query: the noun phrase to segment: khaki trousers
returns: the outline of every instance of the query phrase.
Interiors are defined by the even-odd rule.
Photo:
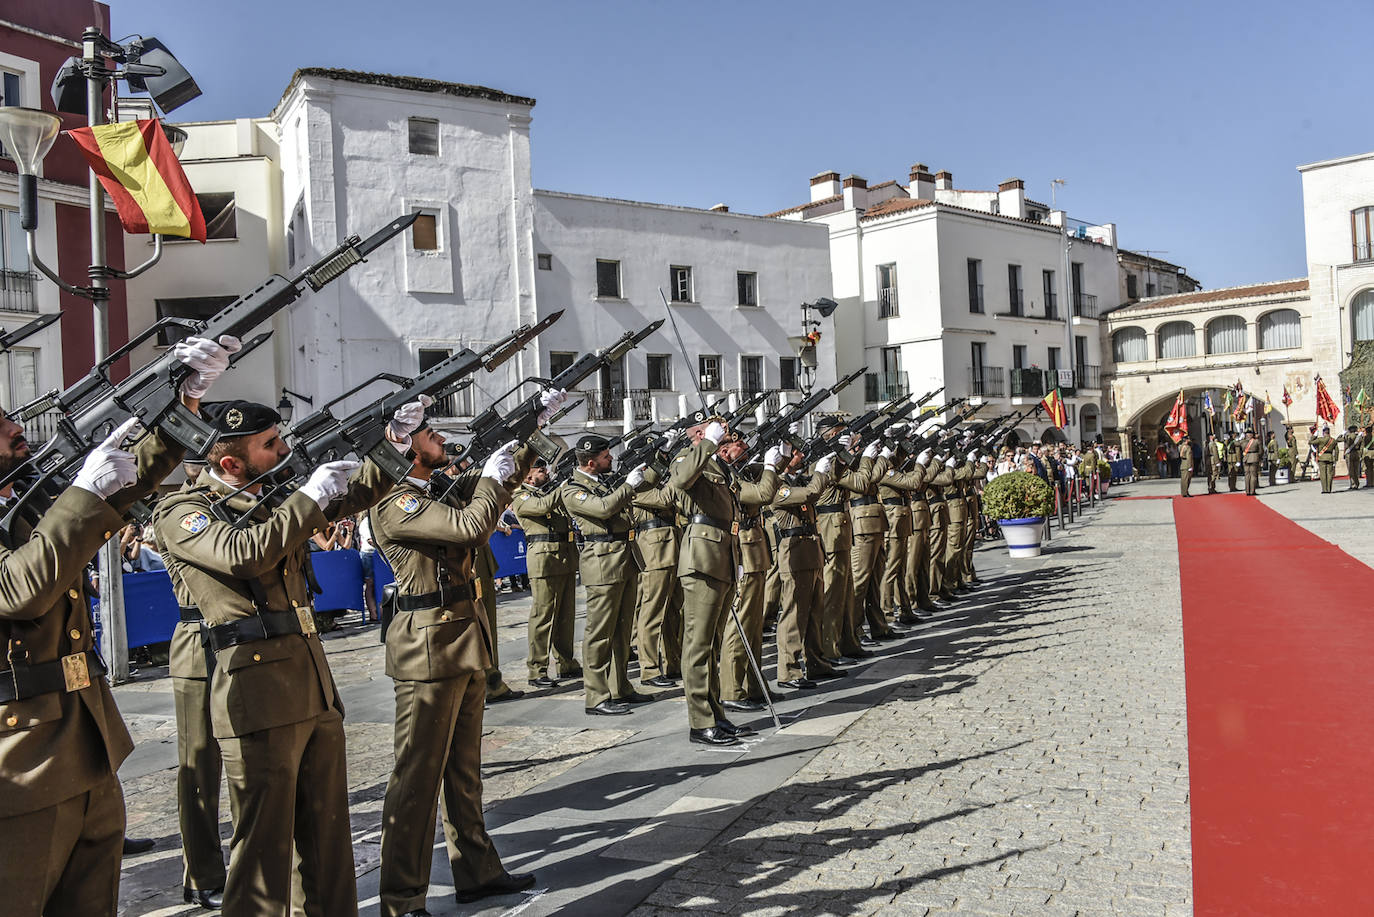
[[[946,591],[952,594],[954,590],[962,581],[962,551],[964,532],[966,521],[962,520],[950,519],[946,526],[945,552],[943,581]]]
[[[856,533],[853,537],[854,543],[851,552],[851,564],[854,583],[853,588],[856,619],[863,619],[867,621],[871,635],[881,635],[889,629],[880,608],[869,602],[870,587],[880,564],[884,533],[862,534]]]
[[[931,528],[928,558],[928,570],[931,594],[948,598],[953,596],[952,583],[946,584],[944,559],[947,541],[946,525],[943,517],[937,522],[933,523]]]
[[[974,567],[973,558],[977,542],[979,514],[974,506],[970,506],[968,519],[965,524],[963,532],[962,565],[962,575],[965,582],[975,582],[977,578]]]
[[[745,644],[727,609],[725,618],[720,666],[721,698],[734,701],[753,700],[762,701],[766,691],[751,669],[745,651]],[[743,629],[748,638],[748,647],[761,668],[763,664],[763,641],[765,582],[766,574],[762,572],[743,573],[737,585],[738,595],[736,609]]]
[[[585,706],[590,708],[616,697],[628,696],[633,691],[628,676],[628,650],[637,593],[637,571],[632,564],[625,564],[624,579],[616,583],[586,586],[586,613],[583,648]]]
[[[1321,489],[1323,493],[1332,493],[1334,477],[1334,462],[1318,462],[1318,469],[1321,485]]]
[[[676,568],[641,571],[637,590],[636,624],[641,681],[665,675],[668,670],[666,644],[677,637],[672,627],[665,627],[675,591],[679,583]],[[677,653],[680,660],[681,649]]]
[[[37,811],[0,818],[0,892],[4,902],[0,909],[8,917],[63,917],[67,915],[95,915],[113,917],[116,913],[126,815],[121,787],[116,775],[110,774],[87,791]]]
[[[1348,489],[1358,489],[1360,476],[1360,463],[1358,459],[1353,459],[1348,457],[1345,462],[1347,467]]]
[[[485,687],[481,672],[433,682],[395,681],[396,707],[394,741],[395,763],[384,797],[380,881],[380,904],[382,917],[394,917],[425,907],[433,855],[435,818],[442,790],[442,821],[455,889],[461,892],[494,880],[505,871],[486,829],[482,810],[481,741]]]
[[[1194,473],[1192,469],[1184,468],[1181,472],[1180,480],[1181,496],[1188,496],[1191,482]]]
[[[1260,469],[1258,464],[1244,464],[1245,480],[1245,491],[1247,495],[1257,495],[1259,483],[1259,475]]]
[[[859,650],[855,612],[851,547],[848,551],[842,550],[825,556],[822,571],[822,633],[821,640],[824,654],[833,656],[855,653]]]
[[[575,574],[568,573],[549,577],[530,577],[532,604],[528,625],[528,642],[527,671],[530,679],[546,676],[552,656],[556,659],[560,676],[579,669],[574,654],[575,614]]]
[[[776,627],[781,611],[781,582],[776,552],[772,556],[772,565],[765,577],[765,628],[770,623]]]
[[[1374,457],[1364,456],[1362,461],[1364,472],[1364,487],[1374,487]]]
[[[885,554],[881,586],[881,605],[884,612],[894,618],[910,605],[905,575],[905,571],[908,561],[908,534],[894,535],[890,530],[885,543]]]
[[[213,890],[225,887],[226,874],[219,830],[219,815],[221,768],[220,746],[211,731],[209,706],[209,680],[173,676],[171,680],[177,731],[178,756],[177,787],[178,813],[183,852],[183,886],[192,889]]]
[[[915,529],[908,540],[907,584],[908,596],[915,607],[925,609],[931,608],[931,587],[929,563],[930,537],[930,529]]]
[[[733,598],[734,586],[732,582],[717,580],[701,573],[692,572],[682,577],[684,634],[682,657],[682,677],[690,729],[712,728],[724,715],[720,702],[721,687],[719,662],[721,654],[722,615],[728,615],[728,602]]]
[[[777,631],[778,657],[778,681],[802,679],[807,673],[807,666],[815,652],[813,644],[818,646],[820,641],[819,624],[815,610],[820,597],[821,581],[819,570],[784,571],[780,574],[781,604]]]
[[[221,750],[235,818],[223,907],[223,917],[284,917],[289,912],[292,878],[292,845],[300,855],[299,868],[307,917],[334,917],[357,914],[357,899],[348,805],[344,733],[340,711],[332,708],[311,719],[221,740]]]

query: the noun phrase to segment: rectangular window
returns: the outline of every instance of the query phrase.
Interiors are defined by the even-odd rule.
[[[1047,354],[1047,368],[1052,372],[1057,371],[1060,367],[1060,357],[1061,349],[1058,347],[1048,347]]]
[[[671,302],[688,303],[693,302],[692,277],[692,268],[688,266],[674,265],[670,267],[670,276]]]
[[[1081,371],[1082,367],[1087,364],[1087,340],[1085,336],[1074,336],[1075,363],[1075,368]]]
[[[1364,261],[1374,259],[1374,248],[1371,244],[1371,240],[1374,236],[1374,207],[1363,207],[1351,211],[1352,229],[1353,261]]]
[[[1042,270],[1042,284],[1046,318],[1057,318],[1057,289],[1055,281],[1055,272],[1051,270]]]
[[[780,389],[786,391],[795,391],[799,389],[799,373],[800,359],[793,357],[781,357],[780,362]]]
[[[547,271],[553,270],[552,255],[548,253],[537,253],[537,269]]]
[[[22,106],[22,78],[20,74],[9,71],[0,71],[0,106]],[[15,402],[6,402],[11,404]]]
[[[720,369],[720,357],[716,355],[699,355],[699,377],[701,391],[721,391],[722,383]]]
[[[985,365],[985,353],[986,345],[982,342],[971,342],[971,364],[974,376],[977,378],[982,376]]]
[[[879,318],[895,317],[898,313],[897,284],[897,275],[895,263],[878,265],[878,284]]]
[[[1017,265],[1008,265],[1009,307],[1009,314],[1019,316],[1024,314],[1023,291],[1021,280],[1021,267]]]
[[[173,317],[206,321],[226,306],[235,301],[239,297],[232,295],[199,297],[155,299],[156,314],[158,319]],[[193,332],[173,326],[159,331],[158,343],[163,346],[169,346],[183,339]]]
[[[1152,297],[1156,295],[1156,287],[1155,283],[1151,282],[1146,282],[1146,297]]]
[[[550,377],[557,377],[568,369],[575,363],[578,355],[574,352],[569,352],[551,351],[549,357],[549,371]]]
[[[418,361],[418,372],[423,373],[433,368],[451,355],[452,351],[445,348],[420,348],[417,353]],[[426,416],[441,417],[451,417],[456,416],[457,404],[453,395],[437,400],[426,411]]]
[[[438,156],[439,150],[438,121],[433,119],[411,117],[408,121],[408,144],[410,153],[419,155]]]
[[[746,395],[753,395],[763,390],[763,358],[759,356],[740,356],[740,388]]]
[[[37,371],[38,349],[18,347],[4,353],[0,353],[0,404],[10,408],[33,401],[37,396]],[[31,431],[28,438],[38,442]]]
[[[440,249],[438,219],[435,213],[422,211],[412,226],[412,250],[417,251],[436,251]]]
[[[620,261],[614,260],[598,259],[596,263],[597,281],[597,297],[614,298],[621,298],[621,286]]]
[[[652,391],[671,391],[673,387],[671,369],[672,355],[650,354],[647,357],[647,366],[648,388]]]
[[[1023,369],[1027,368],[1027,345],[1013,345],[1013,368],[1018,369]]]
[[[231,191],[221,193],[200,193],[196,195],[204,217],[207,231],[207,239],[237,239],[235,194]]]
[[[967,259],[967,266],[969,302],[969,309],[971,313],[984,313],[984,307],[982,273],[981,268],[982,262],[978,259]]]
[[[737,272],[737,290],[739,306],[758,306],[757,291],[757,275],[753,272]]]
[[[1126,293],[1128,299],[1138,299],[1138,277],[1134,274],[1128,274],[1126,278]]]

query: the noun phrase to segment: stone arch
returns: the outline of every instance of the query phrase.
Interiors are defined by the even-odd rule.
[[[1242,316],[1229,314],[1214,317],[1206,323],[1204,333],[1206,355],[1244,353],[1248,348],[1246,319]]]
[[[1298,310],[1286,307],[1266,311],[1259,316],[1256,323],[1256,350],[1266,350],[1296,348],[1302,346],[1302,317]]]
[[[1147,332],[1142,326],[1127,326],[1118,329],[1112,335],[1111,344],[1114,361],[1118,363],[1137,362],[1143,362],[1149,359]]]
[[[1196,356],[1196,328],[1191,322],[1184,320],[1175,320],[1161,324],[1156,331],[1157,345],[1157,357],[1161,359],[1183,358]]]

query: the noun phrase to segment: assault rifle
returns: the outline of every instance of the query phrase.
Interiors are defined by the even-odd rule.
[[[799,421],[833,395],[837,394],[864,374],[866,368],[861,368],[842,378],[831,386],[816,390],[800,403],[791,406],[749,433],[744,439],[746,456],[776,442],[787,441],[794,449],[805,450],[806,442],[799,437],[789,433],[789,426]]]
[[[412,224],[419,215],[414,213],[396,219],[364,241],[354,235],[290,280],[275,274],[206,321],[172,318],[162,319],[102,360],[83,378],[62,392],[51,391],[20,410],[26,419],[51,409],[62,412],[51,438],[24,463],[0,481],[0,489],[23,480],[27,486],[8,507],[0,522],[0,538],[11,539],[15,522],[67,482],[91,449],[131,415],[139,418],[146,429],[154,427],[192,453],[206,453],[219,437],[215,429],[180,401],[181,384],[193,370],[178,361],[171,347],[118,383],[110,378],[115,365],[140,345],[165,329],[178,328],[215,341],[224,334],[244,338],[252,329],[301,296],[307,288],[318,291]]]
[[[560,455],[552,470],[555,477],[566,478],[576,468],[575,450],[566,448]],[[642,435],[649,432],[654,423],[650,421],[626,433],[619,434],[608,441],[607,450],[612,449],[629,442]]]

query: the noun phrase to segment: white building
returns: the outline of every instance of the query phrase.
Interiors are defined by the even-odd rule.
[[[943,385],[942,399],[965,396],[990,406],[983,417],[1036,404],[1056,380],[1065,398],[1071,423],[1064,433],[1071,440],[1099,434],[1100,349],[1097,314],[1115,299],[1119,283],[1115,225],[1088,226],[1027,198],[1019,178],[1003,182],[996,191],[955,190],[950,172],[932,173],[917,163],[905,186],[891,181],[869,187],[863,178],[826,171],[811,180],[811,202],[772,215],[781,219],[821,223],[829,228],[834,281],[837,365],[842,369],[865,364],[871,370],[864,390],[846,391],[841,403],[852,411],[910,389],[919,394]],[[1043,418],[1023,423],[1018,431],[1024,438],[1059,437]]]
[[[478,86],[337,70],[298,70],[270,119],[192,125],[183,162],[204,204],[207,192],[233,192],[238,224],[232,241],[170,246],[165,267],[131,283],[131,299],[185,311],[249,289],[266,271],[296,272],[352,234],[367,235],[397,215],[417,211],[422,216],[405,238],[391,242],[333,284],[296,302],[276,323],[274,345],[250,374],[235,372],[225,392],[275,403],[285,389],[310,397],[314,408],[381,371],[413,376],[462,346],[476,349],[562,308],[562,320],[496,374],[478,373],[474,385],[443,408],[454,428],[530,376],[550,376],[574,358],[667,315],[658,288],[668,294],[689,357],[683,355],[667,323],[616,367],[581,384],[591,394],[559,429],[619,429],[637,417],[677,417],[682,406],[697,407],[693,376],[715,390],[794,387],[800,382],[789,338],[800,334],[801,303],[831,294],[829,252],[824,229],[737,214],[535,191],[531,182],[530,123],[534,100]],[[824,360],[814,382],[833,381],[834,361]]]

